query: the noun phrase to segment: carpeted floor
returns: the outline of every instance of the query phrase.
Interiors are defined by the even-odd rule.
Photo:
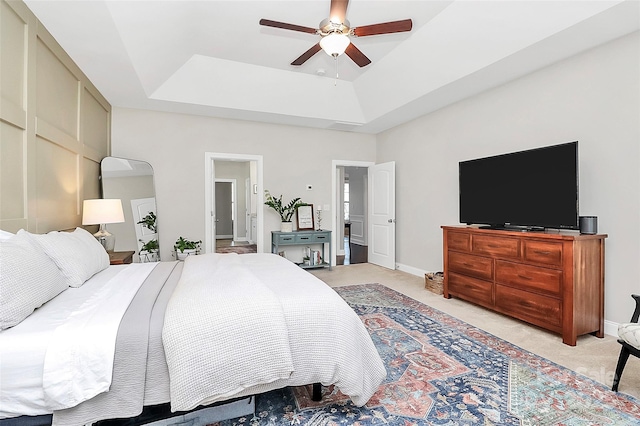
[[[333,387],[324,388],[323,402],[312,402],[306,387],[274,391],[257,397],[255,415],[221,422],[220,425],[372,425],[377,424],[400,425],[453,425],[470,424],[493,425],[640,425],[640,401],[628,395],[611,392],[606,386],[516,346],[382,285],[368,284],[335,288],[362,318],[387,367],[387,379],[365,407],[356,407]]]

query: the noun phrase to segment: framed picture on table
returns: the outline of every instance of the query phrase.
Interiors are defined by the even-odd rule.
[[[297,208],[297,230],[314,230],[314,225],[313,204],[307,204]]]

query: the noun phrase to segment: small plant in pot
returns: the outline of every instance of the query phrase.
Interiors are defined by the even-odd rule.
[[[301,202],[299,197],[295,198],[285,205],[282,201],[282,195],[277,198],[272,196],[268,190],[265,190],[265,194],[266,200],[264,204],[274,209],[279,215],[282,221],[281,230],[283,232],[292,232],[292,225],[291,220],[293,215],[298,207],[306,203]]]
[[[138,254],[140,256],[141,262],[154,262],[159,261],[159,245],[158,240],[155,239],[145,242],[142,240],[138,240],[143,244]]]
[[[198,254],[202,243],[202,240],[194,241],[184,239],[181,235],[174,245],[174,249],[178,260],[183,260],[190,255],[194,255]]]

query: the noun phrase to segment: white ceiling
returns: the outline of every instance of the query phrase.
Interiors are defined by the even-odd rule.
[[[590,48],[640,29],[639,0],[555,1],[480,0],[432,1],[350,0],[347,15],[352,27],[410,18],[414,21],[412,32],[356,38],[351,40],[373,63],[361,69],[344,54],[337,61],[320,51],[299,68],[288,64],[320,40],[319,36],[260,26],[260,18],[317,28],[322,20],[328,17],[330,0],[269,1],[103,0],[68,1],[50,0],[24,0],[27,5],[113,106],[167,111],[322,128],[377,133]]]

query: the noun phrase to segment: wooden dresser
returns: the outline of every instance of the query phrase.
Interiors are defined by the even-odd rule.
[[[492,230],[461,226],[443,226],[444,264],[444,298],[454,296],[561,334],[564,343],[572,346],[576,345],[577,336],[592,333],[599,337],[604,337],[604,242],[607,234],[585,235],[568,232],[527,232]]]

